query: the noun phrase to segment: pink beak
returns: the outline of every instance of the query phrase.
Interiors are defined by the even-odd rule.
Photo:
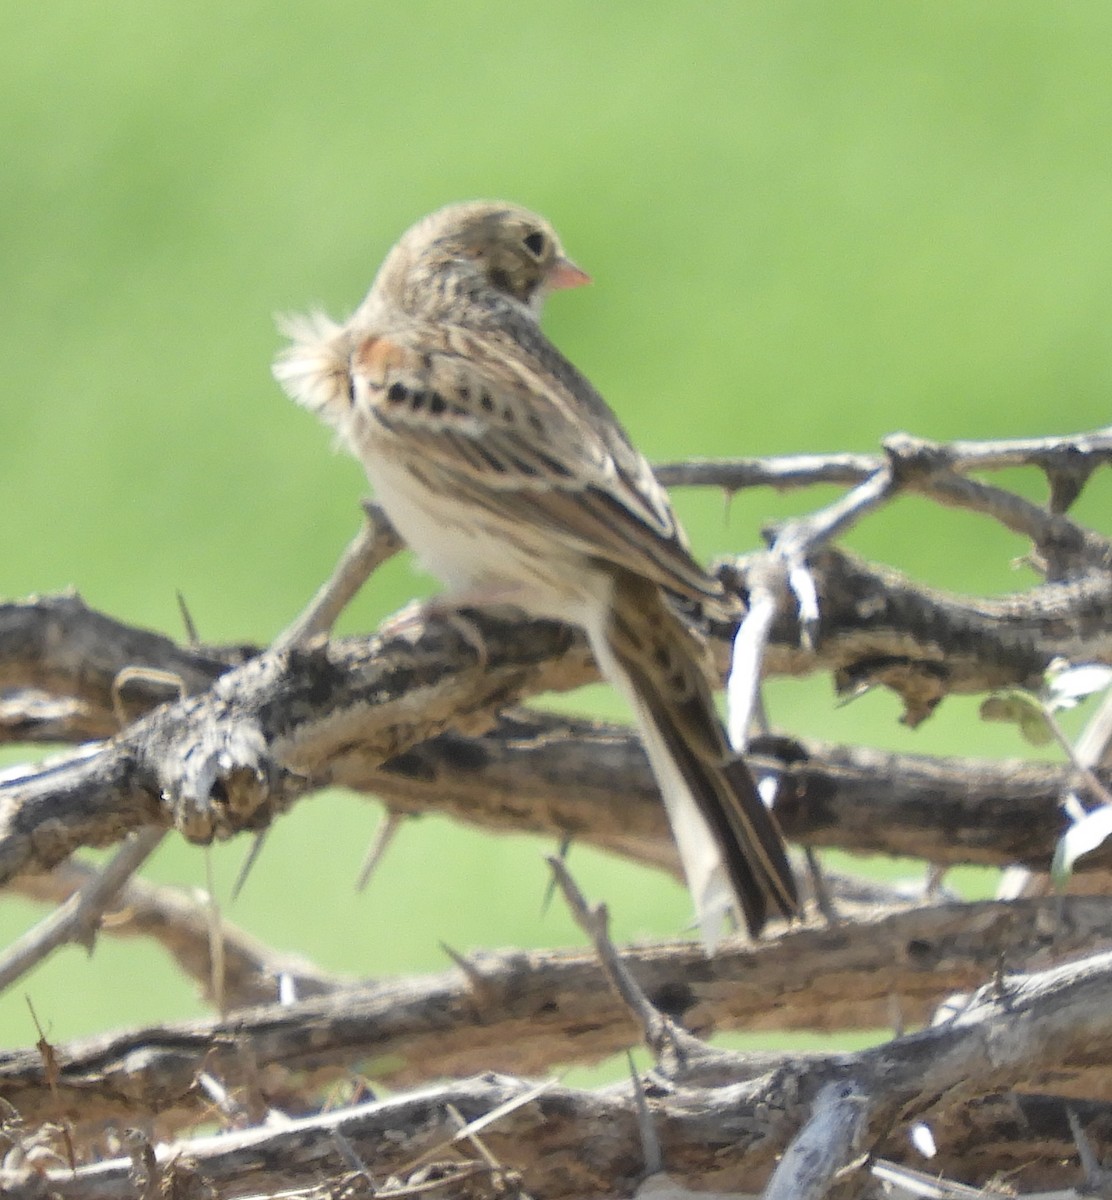
[[[548,272],[546,279],[546,283],[549,290],[560,290],[578,287],[592,282],[591,277],[572,262],[565,258],[558,258]]]

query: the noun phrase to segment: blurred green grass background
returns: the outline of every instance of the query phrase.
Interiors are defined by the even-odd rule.
[[[1112,358],[1111,8],[1101,3],[725,3],[680,6],[655,0],[372,4],[333,0],[304,5],[58,1],[21,10],[0,47],[0,251],[6,300],[0,351],[6,398],[0,405],[0,591],[12,597],[75,585],[89,603],[131,622],[181,634],[175,592],[181,590],[205,639],[268,641],[312,594],[357,526],[362,474],[270,381],[275,311],[353,308],[393,239],[417,216],[450,200],[501,195],[546,213],[597,286],[553,301],[545,322],[553,337],[602,389],[651,458],[868,449],[900,427],[934,438],[986,438],[1067,432],[1105,425]],[[456,947],[579,943],[559,903],[540,914],[547,877],[537,840],[488,838],[430,819],[408,825],[367,894],[354,897],[350,885],[378,812],[352,796],[310,799],[277,826],[246,890],[227,915],[272,942],[354,975],[443,968],[442,940]],[[33,1043],[26,993],[53,1039],[200,1012],[191,990],[151,948],[102,939],[93,958],[67,948],[0,1001],[0,1045]],[[981,522],[906,500],[853,535],[855,548],[941,586],[981,593],[1029,583],[1009,565],[1023,546]],[[1010,730],[977,724],[972,704],[951,702],[913,735],[884,694],[838,709],[826,680],[772,685],[773,719],[797,733],[934,752],[1021,753]],[[572,862],[587,892],[609,899],[620,938],[674,934],[690,914],[682,889],[661,877],[575,849]],[[700,553],[753,547],[762,523],[830,496],[677,497]],[[380,573],[342,622],[344,631],[365,630],[430,584],[399,561]],[[173,838],[148,872],[156,879],[203,887],[203,855]],[[0,942],[8,942],[39,910],[0,899]],[[1111,493],[1100,478],[1078,511],[1099,527]],[[214,851],[224,897],[246,843]],[[604,689],[562,703],[618,711]]]

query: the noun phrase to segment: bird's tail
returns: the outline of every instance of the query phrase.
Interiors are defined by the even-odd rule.
[[[606,624],[590,638],[602,672],[625,694],[637,716],[643,743],[663,798],[695,905],[704,946],[710,954],[718,942],[727,908],[739,908],[751,935],[758,936],[771,910],[790,918],[799,909],[796,885],[778,826],[761,799],[746,763],[731,751],[717,712],[697,640],[671,609],[657,584],[623,572],[616,579],[612,605]]]

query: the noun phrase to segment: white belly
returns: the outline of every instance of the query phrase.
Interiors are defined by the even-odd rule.
[[[533,615],[567,621],[592,631],[609,606],[611,582],[608,574],[572,552],[560,553],[560,546],[529,538],[529,530],[514,531],[511,520],[502,528],[484,522],[482,516],[431,491],[407,469],[383,455],[363,455],[378,501],[423,568],[442,581],[449,594],[480,602],[511,604]],[[512,514],[513,494],[508,492],[501,499]]]

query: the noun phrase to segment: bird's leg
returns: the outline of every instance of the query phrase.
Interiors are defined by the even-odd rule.
[[[489,659],[486,643],[477,623],[466,616],[465,610],[506,608],[517,614],[522,608],[520,598],[524,589],[518,586],[498,584],[469,589],[465,591],[439,594],[425,600],[413,600],[385,620],[379,627],[379,634],[385,638],[411,635],[432,620],[441,620],[448,624],[476,654],[478,669],[485,670]]]

